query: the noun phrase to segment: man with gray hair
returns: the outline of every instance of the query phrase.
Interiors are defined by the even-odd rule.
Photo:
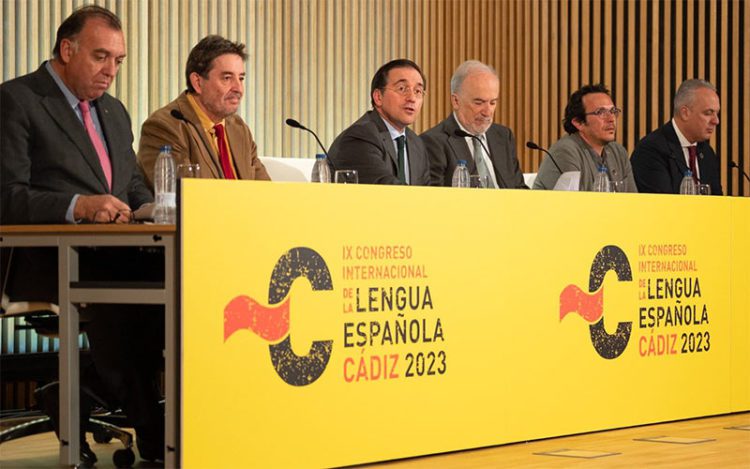
[[[631,158],[631,163],[639,192],[658,193],[679,193],[680,184],[688,170],[696,182],[709,185],[711,194],[722,195],[719,159],[707,141],[712,136],[719,121],[720,101],[715,87],[706,81],[698,79],[691,79],[682,83],[678,89],[674,99],[673,119],[643,138],[636,147]]]
[[[516,155],[514,136],[509,128],[493,123],[499,92],[499,78],[493,68],[475,59],[463,63],[457,68],[451,80],[451,102],[454,112],[436,126],[420,135],[427,149],[430,163],[430,173],[431,185],[442,186],[452,186],[452,175],[459,160],[465,160],[470,173],[483,176],[489,188],[520,188],[527,189]],[[456,131],[463,132],[469,136],[457,135]]]

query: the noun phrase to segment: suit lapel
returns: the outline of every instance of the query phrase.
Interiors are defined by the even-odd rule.
[[[398,157],[396,151],[394,142],[387,127],[380,116],[376,111],[368,111],[369,118],[374,122],[378,130],[381,141],[395,168],[398,168]],[[397,175],[397,169],[393,173]]]
[[[669,148],[669,155],[675,162],[680,172],[679,179],[681,180],[682,177],[689,168],[686,163],[682,147],[671,122],[666,124],[666,131],[667,141]]]
[[[230,116],[225,119],[226,131],[232,158],[239,179],[249,179],[249,169],[250,169],[246,163],[249,159],[244,156],[250,153],[248,147],[247,149],[246,141],[243,137],[243,134],[241,126],[234,124],[234,116]]]
[[[210,137],[204,129],[198,116],[186,96],[185,91],[178,100],[178,109],[182,114],[192,125],[186,124],[189,128],[189,132],[192,137],[198,141],[197,150],[203,155],[203,159],[198,155],[193,163],[197,163],[201,164],[201,172],[209,171],[213,179],[221,179],[223,174],[220,167],[218,154],[215,153]]]
[[[476,173],[476,166],[465,138],[456,136],[455,131],[460,128],[455,120],[455,116],[451,115],[450,119],[446,126],[446,132],[448,136],[448,143],[452,150],[456,159],[456,163],[460,160],[465,160],[467,163],[467,167],[472,174]]]
[[[100,163],[98,156],[82,123],[68,103],[64,96],[57,86],[53,81],[56,90],[43,98],[41,102],[51,117],[60,127],[63,131],[79,149],[84,160],[93,172],[100,183],[100,189],[105,193],[109,193],[109,188]]]

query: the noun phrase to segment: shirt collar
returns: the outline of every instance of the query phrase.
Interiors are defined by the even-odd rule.
[[[218,124],[222,124],[226,129],[225,119],[215,124],[206,114],[197,102],[192,94],[189,91],[186,95],[189,103],[194,110],[200,122],[202,127],[208,132],[212,132],[215,125]]]
[[[689,142],[682,132],[680,130],[677,124],[673,118],[671,121],[676,134],[680,143],[680,144],[683,148],[688,147],[695,146],[698,144]]]
[[[45,61],[45,67],[48,72],[51,76],[62,92],[69,104],[75,110],[81,100],[76,97],[65,84],[61,78],[54,69],[51,64],[51,60]]]
[[[400,132],[394,127],[385,119],[381,116],[379,117],[382,119],[386,126],[393,141],[394,140],[401,136],[405,136],[405,130]]]

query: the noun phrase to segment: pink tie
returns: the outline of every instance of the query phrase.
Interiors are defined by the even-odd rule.
[[[90,112],[90,107],[88,101],[80,101],[79,106],[82,116],[84,125],[94,147],[96,151],[108,184],[109,189],[111,192],[112,182],[112,172],[111,163],[106,149],[94,125]]]

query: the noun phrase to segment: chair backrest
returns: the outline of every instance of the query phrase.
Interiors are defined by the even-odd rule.
[[[273,181],[288,182],[310,182],[312,172],[312,168],[315,162],[315,158],[288,158],[265,156],[260,156],[261,161],[265,167]]]

